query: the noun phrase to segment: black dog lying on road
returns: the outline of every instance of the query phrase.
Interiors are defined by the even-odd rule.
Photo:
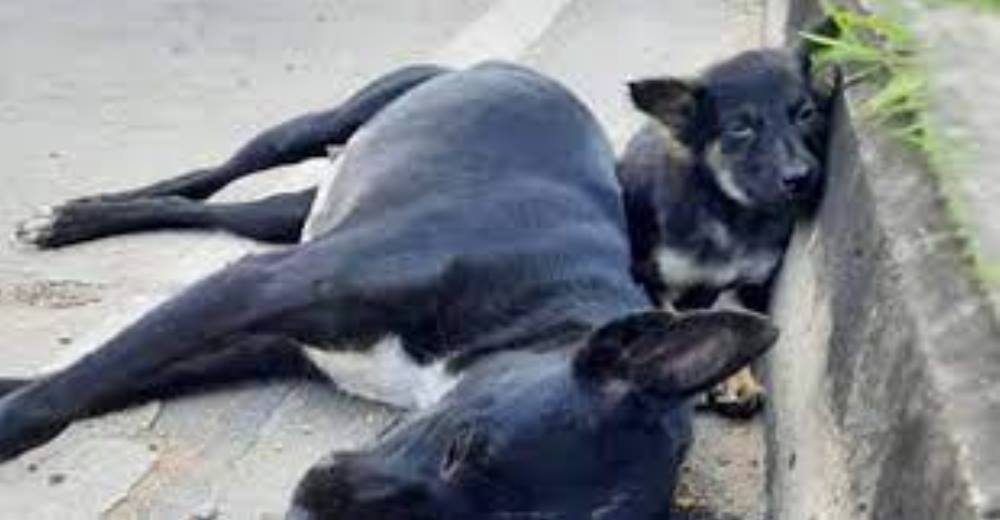
[[[715,65],[696,79],[656,78],[632,82],[629,88],[634,105],[653,119],[630,140],[617,168],[623,187],[636,278],[658,304],[684,309],[710,307],[722,291],[733,289],[741,303],[753,311],[767,312],[773,282],[800,210],[809,208],[819,200],[827,137],[827,118],[832,93],[819,90],[812,80],[807,48],[796,54],[779,50],[752,50]],[[747,368],[709,393],[709,404],[727,415],[748,416],[760,407],[764,392]]]
[[[630,276],[630,249],[612,149],[592,115],[565,89],[540,75],[512,65],[487,64],[455,73],[429,67],[408,68],[380,79],[337,108],[293,120],[257,137],[225,164],[133,192],[76,201],[21,229],[21,236],[45,247],[153,227],[216,226],[275,240],[299,233],[312,202],[304,243],[276,252],[247,258],[206,279],[157,308],[66,370],[30,381],[8,381],[0,405],[0,459],[9,459],[51,438],[73,421],[139,399],[179,393],[179,389],[239,376],[241,366],[248,376],[274,365],[308,368],[300,356],[304,345],[337,384],[374,397],[422,407],[365,451],[332,454],[311,469],[299,485],[288,517],[296,519],[414,519],[585,518],[648,519],[666,509],[678,466],[691,439],[688,397],[721,381],[767,349],[778,335],[767,319],[753,313],[705,311],[682,315],[648,310],[650,301]],[[236,205],[212,205],[198,202],[240,175],[325,154],[329,145],[345,145],[335,172],[317,196],[311,191]],[[370,360],[375,377],[349,382],[340,353]],[[389,356],[407,361],[412,372],[378,372],[377,362]]]

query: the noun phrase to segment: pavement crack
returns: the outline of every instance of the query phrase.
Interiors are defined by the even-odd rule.
[[[240,461],[256,449],[261,440],[261,433],[274,418],[275,415],[291,397],[298,390],[294,385],[284,389],[281,396],[264,416],[255,429],[253,435],[243,448],[232,457],[229,458],[228,463],[232,464]]]
[[[128,502],[133,498],[133,494],[153,475],[160,466],[160,455],[158,454],[155,459],[143,473],[133,480],[127,489],[121,493],[121,495],[110,504],[101,510],[100,514],[101,518],[106,518],[110,515],[116,514],[118,510],[125,507]]]

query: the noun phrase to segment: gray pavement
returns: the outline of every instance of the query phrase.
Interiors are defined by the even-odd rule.
[[[300,112],[331,105],[375,75],[400,64],[432,57],[454,63],[468,62],[482,48],[502,57],[518,59],[562,79],[593,107],[618,145],[638,120],[624,101],[622,81],[637,74],[691,73],[712,60],[759,42],[761,0],[441,0],[418,2],[358,0],[271,2],[264,0],[168,0],[83,2],[37,0],[0,3],[0,160],[0,230],[8,230],[40,206],[95,192],[132,187],[220,160],[256,130]],[[274,384],[250,386],[168,403],[157,403],[79,424],[48,445],[0,467],[0,519],[78,519],[277,518],[293,485],[306,467],[326,451],[360,446],[393,420],[393,411],[311,385]],[[159,233],[97,242],[57,252],[39,252],[0,242],[0,364],[4,375],[29,374],[52,368],[93,347],[127,321],[198,277],[260,246],[228,237],[202,233]],[[754,427],[701,421],[700,455],[692,471],[693,505],[759,519],[760,436]],[[221,196],[239,199],[308,182],[308,173],[286,172],[251,178]]]

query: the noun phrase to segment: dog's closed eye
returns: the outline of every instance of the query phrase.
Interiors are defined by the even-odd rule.
[[[793,111],[792,119],[796,124],[803,125],[807,125],[813,122],[818,117],[818,111],[815,105],[809,101],[804,101],[797,106]]]

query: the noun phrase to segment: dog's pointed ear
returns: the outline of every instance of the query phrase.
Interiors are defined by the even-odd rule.
[[[827,16],[810,24],[803,30],[798,33],[798,38],[794,44],[793,51],[804,71],[808,73],[813,69],[815,53],[826,46],[818,39],[827,39],[832,40],[838,38],[841,32],[834,18]]]
[[[831,16],[827,16],[809,25],[807,29],[799,33],[799,38],[794,47],[794,54],[799,64],[803,77],[808,78],[810,87],[815,93],[825,100],[830,100],[843,89],[843,72],[840,67],[834,64],[824,64],[818,67],[816,56],[825,46],[820,39],[834,40],[840,36],[841,30],[835,19]]]
[[[703,95],[703,88],[697,80],[674,78],[664,78],[641,79],[628,82],[628,87],[631,100],[636,108],[663,123],[681,138],[686,134],[697,118],[697,114]]]
[[[577,376],[599,384],[615,380],[632,385],[639,391],[666,397],[686,397],[709,388],[737,371],[769,348],[777,340],[778,330],[765,316],[754,313],[723,310],[719,311],[698,311],[677,315],[655,311],[632,314],[608,323],[594,332],[574,360],[574,369]]]

